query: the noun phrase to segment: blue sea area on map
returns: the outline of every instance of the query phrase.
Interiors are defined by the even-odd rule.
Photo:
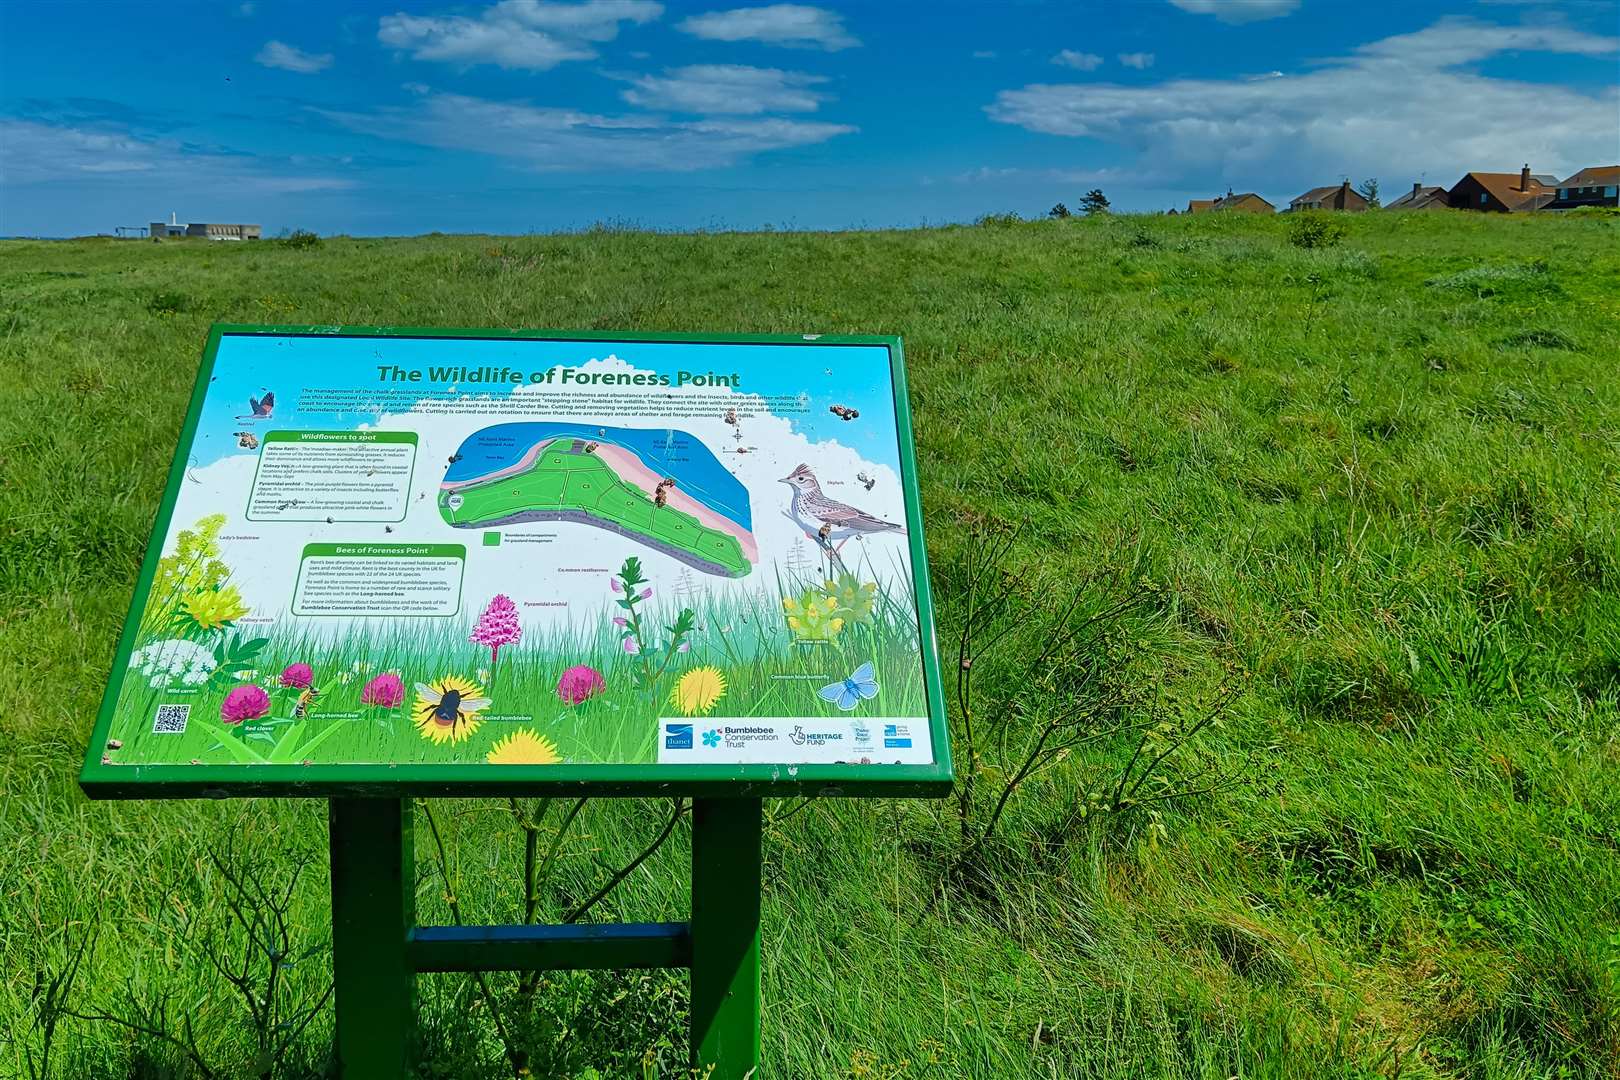
[[[751,532],[751,509],[746,489],[699,439],[679,429],[636,429],[563,422],[534,421],[493,425],[469,436],[457,451],[459,459],[449,464],[443,480],[448,483],[463,483],[516,464],[537,444],[558,437],[573,437],[614,445],[633,453],[652,471],[675,478],[680,491]]]

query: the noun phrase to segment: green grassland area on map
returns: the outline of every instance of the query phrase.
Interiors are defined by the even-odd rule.
[[[458,527],[480,527],[497,523],[519,514],[580,512],[639,539],[649,538],[721,568],[730,576],[746,576],[752,567],[735,537],[702,524],[694,516],[669,506],[659,507],[641,490],[623,481],[604,460],[582,450],[581,441],[564,438],[552,441],[527,470],[457,490],[464,502],[453,510],[448,503],[451,492],[440,493],[440,506],[447,522]]]

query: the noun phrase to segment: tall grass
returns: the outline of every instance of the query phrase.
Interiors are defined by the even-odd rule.
[[[1074,580],[1129,546],[1149,602],[1120,627],[1122,668],[1181,717],[1233,682],[1244,689],[1195,749],[1231,762],[1262,753],[1269,766],[1254,782],[1064,829],[1086,777],[1119,766],[1128,745],[1078,749],[1010,802],[992,849],[924,915],[951,852],[957,814],[949,803],[816,801],[769,805],[765,898],[766,1073],[784,1077],[1598,1077],[1620,1070],[1620,741],[1620,235],[1606,218],[1354,214],[1336,247],[1293,246],[1282,222],[1242,215],[1068,220],[896,233],[677,236],[608,230],[564,237],[326,238],[319,248],[11,242],[0,245],[0,357],[10,375],[0,414],[0,1075],[27,1074],[43,994],[96,925],[96,951],[72,987],[81,1012],[114,1011],[167,993],[221,1072],[246,1073],[257,1042],[195,943],[233,934],[204,854],[240,828],[283,861],[311,855],[292,907],[313,994],[325,975],[324,808],[301,801],[88,804],[73,783],[210,321],[531,326],[800,333],[895,332],[906,337],[930,555],[949,622],[975,521],[1023,522],[1017,565],[1033,582]],[[685,998],[679,974],[554,975],[519,1009],[510,980],[496,988],[539,1076],[679,1075]],[[505,803],[436,804],[457,902],[478,921],[522,919],[523,836]],[[560,918],[656,836],[668,810],[652,804],[591,802],[575,817],[536,917]],[[507,1075],[483,1002],[462,976],[423,979],[424,1076]],[[195,1070],[171,1044],[114,1025],[66,1019],[54,1030],[56,1075],[170,1076]],[[686,913],[686,833],[682,827],[590,917],[677,919]],[[319,1076],[330,1028],[323,1012],[284,1061],[282,1076]],[[421,920],[446,921],[445,888],[423,838],[417,877]]]

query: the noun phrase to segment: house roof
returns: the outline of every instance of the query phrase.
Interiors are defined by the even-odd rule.
[[[1444,187],[1430,186],[1411,191],[1385,205],[1385,209],[1394,209],[1423,204],[1436,198],[1443,198],[1448,193]]]
[[[1620,184],[1620,165],[1614,166],[1601,166],[1585,168],[1555,185],[1561,187],[1602,186]]]
[[[1272,205],[1262,197],[1253,192],[1231,194],[1214,200],[1212,206],[1217,209],[1227,204],[1233,204],[1241,202],[1246,199],[1253,198],[1268,206]]]
[[[1495,198],[1511,209],[1532,209],[1550,199],[1552,183],[1537,175],[1531,175],[1529,191],[1521,190],[1519,186],[1521,177],[1519,173],[1500,173],[1468,172],[1463,179],[1472,178]],[[1549,199],[1540,199],[1545,194]]]
[[[1320,201],[1340,191],[1341,185],[1335,184],[1327,186],[1313,188],[1292,200],[1295,203],[1303,201]]]
[[[1210,209],[1214,204],[1216,200],[1209,200],[1190,200],[1188,204],[1188,212],[1196,212]]]

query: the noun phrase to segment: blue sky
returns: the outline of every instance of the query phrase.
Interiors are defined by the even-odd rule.
[[[968,220],[992,210],[1037,214],[1101,186],[1119,210],[1160,210],[1231,189],[1256,191],[1281,204],[1308,187],[1376,175],[1389,196],[1419,181],[1448,185],[1468,169],[1566,174],[1588,165],[1620,163],[1620,0],[1509,0],[1426,4],[1316,0],[1023,0],[745,5],[655,0],[339,5],[298,0],[168,4],[11,0],[0,5],[0,234],[73,235],[162,219],[262,222],[268,233],[299,227],[354,235],[549,231],[615,220],[671,228],[844,228]]]

